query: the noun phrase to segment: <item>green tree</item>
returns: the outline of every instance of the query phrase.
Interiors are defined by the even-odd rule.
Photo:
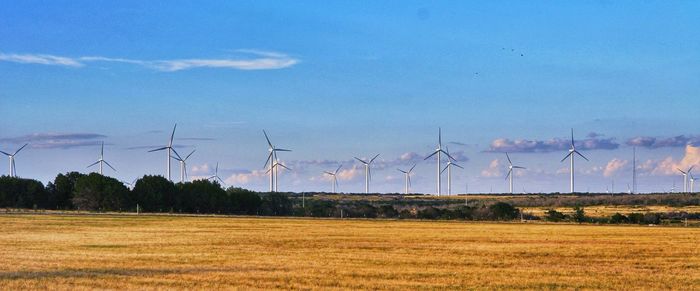
[[[148,175],[143,177],[136,182],[132,191],[133,200],[136,202],[143,211],[151,212],[162,211],[167,211],[174,207],[174,203],[176,195],[177,189],[174,183],[160,176],[154,176]]]
[[[129,192],[122,182],[113,178],[104,176],[97,173],[91,173],[91,174],[78,178],[76,182],[72,201],[75,208],[81,210],[118,211],[127,209],[131,207],[129,196]]]
[[[498,202],[489,206],[490,213],[492,213],[495,219],[500,220],[513,220],[519,216],[519,210],[508,203],[502,202]]]
[[[45,207],[47,200],[46,190],[41,182],[36,180],[5,176],[1,176],[0,179],[0,207],[33,208],[41,208]]]
[[[84,174],[77,172],[71,172],[64,174],[58,174],[52,183],[47,184],[48,200],[47,207],[51,209],[73,209],[72,200],[76,182],[78,178],[85,176]]]
[[[572,217],[573,221],[581,223],[581,222],[585,222],[587,219],[585,215],[585,210],[581,207],[577,206],[573,208],[574,212],[572,215]]]
[[[262,198],[261,211],[263,215],[283,216],[292,215],[292,203],[288,196],[284,194],[275,192],[265,193]]]

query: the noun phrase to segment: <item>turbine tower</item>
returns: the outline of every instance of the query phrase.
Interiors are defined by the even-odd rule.
[[[637,184],[636,165],[636,147],[633,147],[633,163],[632,168],[633,166],[632,173],[632,192],[633,194],[637,192]]]
[[[464,169],[463,167],[453,162],[453,160],[456,161],[449,155],[449,151],[446,146],[446,153],[448,156],[448,161],[445,168],[444,167],[440,173],[441,173],[447,170],[448,180],[448,196],[451,195],[451,166],[455,166],[459,168]]]
[[[219,165],[218,161],[215,168],[215,174],[208,178],[208,180],[220,181],[222,186],[227,184],[218,176],[218,163]]]
[[[587,161],[589,161],[588,159],[575,149],[573,134],[573,129],[571,129],[571,143],[570,147],[569,152],[561,161],[562,162],[566,160],[568,158],[570,158],[570,193],[574,193],[574,154],[578,154],[581,157]]]
[[[691,172],[694,166],[692,166],[686,171],[684,171],[679,168],[676,169],[681,172],[683,176],[683,192],[686,193],[687,193],[688,187],[688,175],[691,175]]]
[[[442,170],[441,163],[441,155],[442,153],[446,154],[450,159],[452,157],[446,152],[442,150],[441,141],[441,128],[439,128],[438,146],[437,147],[434,152],[425,158],[424,160],[426,160],[431,157],[437,154],[437,188],[436,186],[437,195],[440,196],[441,194],[441,174]]]
[[[369,192],[369,186],[371,179],[371,171],[370,166],[373,161],[380,155],[378,154],[373,157],[373,158],[369,160],[369,162],[366,161],[355,157],[354,158],[364,164],[365,170],[365,193],[368,194]]]
[[[410,175],[413,169],[415,168],[416,164],[414,164],[409,170],[405,171],[406,170],[396,169],[401,172],[405,175],[405,194],[409,194],[409,192],[411,185]]]
[[[9,176],[12,177],[16,177],[16,173],[15,156],[24,148],[29,144],[27,143],[11,154],[7,153],[8,152],[0,151],[0,153],[1,153],[5,155],[9,158]]]
[[[526,169],[523,167],[514,165],[509,157],[508,153],[506,151],[506,156],[509,163],[509,170],[507,174],[506,179],[509,179],[509,190],[510,194],[513,194],[513,182],[514,176],[513,169]]]
[[[167,176],[168,181],[171,181],[171,155],[172,157],[171,151],[174,151],[173,146],[172,148],[173,144],[174,135],[176,128],[177,124],[175,124],[169,141],[167,146],[155,149],[148,151],[149,152],[154,152],[163,150],[167,150],[166,174]]]
[[[102,175],[103,175],[103,164],[105,164],[115,171],[116,172],[117,170],[113,167],[105,160],[104,159],[104,141],[103,143],[102,141],[100,154],[98,160],[92,164],[86,167],[89,168],[97,164],[99,164],[99,174]]]
[[[333,172],[324,171],[326,172],[323,173],[332,177],[332,182],[331,180],[332,186],[332,193],[336,193],[336,188],[338,184],[337,181],[337,175],[342,166],[343,165],[339,165],[337,169]]]
[[[690,193],[694,193],[694,183],[695,179],[693,175],[691,174],[689,174],[690,178]]]
[[[274,186],[273,191],[277,192],[278,190],[278,177],[279,167],[282,167],[288,170],[292,170],[281,163],[277,159],[276,155],[274,155],[275,161],[270,170],[267,171],[273,170],[271,171],[274,172]]]
[[[192,150],[185,158],[182,158],[174,149],[173,151],[176,155],[171,157],[178,161],[180,165],[180,183],[184,183],[187,178],[186,163],[187,159],[196,151]]]
[[[267,159],[263,168],[267,167],[268,162],[270,166],[267,172],[270,175],[269,180],[270,188],[269,186],[270,192],[276,192],[276,183],[275,178],[276,174],[274,169],[276,168],[276,164],[278,164],[277,159],[277,152],[291,152],[291,150],[286,149],[276,148],[271,142],[264,129],[263,132],[269,147],[268,150],[269,154]]]

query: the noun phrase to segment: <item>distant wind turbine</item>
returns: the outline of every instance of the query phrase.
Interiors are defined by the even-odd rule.
[[[184,183],[187,178],[186,162],[189,157],[196,151],[192,150],[185,158],[182,158],[176,151],[172,151],[176,154],[172,158],[178,161],[180,165],[180,183]]]
[[[368,161],[363,160],[356,157],[354,157],[355,159],[359,161],[364,165],[365,169],[365,194],[369,193],[369,187],[371,179],[371,171],[370,166],[373,161],[380,155],[378,154]]]
[[[513,194],[513,183],[514,175],[513,169],[526,169],[523,167],[514,165],[509,157],[508,153],[506,151],[506,155],[509,165],[509,170],[507,174],[506,179],[509,179],[509,190],[510,194]]]
[[[448,185],[448,195],[451,195],[451,166],[455,166],[459,168],[464,169],[463,167],[453,162],[454,161],[456,161],[449,155],[449,151],[446,146],[446,153],[448,157],[448,161],[445,168],[444,167],[440,173],[441,173],[447,170],[448,180],[447,187]]]
[[[690,178],[690,193],[694,193],[694,183],[695,179],[693,175],[691,174],[689,174]]]
[[[687,193],[688,187],[687,189],[688,183],[688,175],[690,175],[692,170],[694,166],[692,166],[686,171],[684,171],[679,168],[676,169],[681,172],[683,176],[684,180],[683,181],[683,192],[686,193]]]
[[[441,163],[441,155],[442,153],[446,154],[450,159],[451,157],[448,153],[443,150],[442,151],[441,140],[441,128],[439,128],[439,132],[438,145],[434,152],[425,158],[424,160],[426,160],[433,156],[437,154],[437,195],[440,196],[441,194],[441,174],[442,170]]]
[[[167,150],[167,154],[166,173],[168,181],[172,180],[171,179],[171,160],[172,156],[171,151],[174,151],[173,147],[173,143],[174,135],[176,128],[177,124],[175,124],[170,138],[167,146],[155,149],[148,151],[149,152],[154,152],[163,150]]]
[[[329,172],[327,171],[323,172],[327,175],[331,176],[332,178],[331,185],[332,183],[332,193],[336,193],[336,187],[338,186],[337,179],[337,175],[342,166],[340,164],[334,172]]]
[[[1,153],[5,155],[9,158],[9,169],[10,171],[9,176],[12,177],[16,177],[16,173],[15,156],[24,148],[29,144],[27,143],[11,154],[7,153],[8,152],[0,151],[0,153]]]
[[[411,181],[410,177],[411,173],[416,166],[416,164],[414,164],[409,170],[405,171],[406,170],[396,169],[401,172],[405,175],[405,194],[409,194],[410,189],[411,185]]]
[[[274,186],[273,191],[276,192],[278,191],[278,179],[279,167],[281,167],[291,171],[291,169],[281,163],[277,159],[276,155],[274,155],[275,161],[272,166],[267,172],[272,171],[274,174]]]
[[[103,175],[103,164],[105,164],[115,171],[118,171],[105,160],[104,159],[104,141],[103,143],[102,141],[100,154],[98,160],[92,164],[86,167],[89,168],[97,164],[99,164],[99,174],[102,175]]]
[[[290,152],[291,150],[286,149],[276,148],[271,142],[265,130],[263,130],[265,137],[269,147],[268,150],[269,154],[267,159],[263,168],[267,167],[269,162],[269,168],[267,172],[269,173],[270,192],[276,192],[276,185],[275,176],[276,176],[274,168],[277,163],[277,152]]]
[[[575,149],[573,133],[573,129],[571,129],[571,143],[570,147],[569,152],[561,161],[562,162],[566,160],[568,158],[570,158],[570,193],[574,193],[574,154],[577,154],[587,161],[589,161],[588,159]]]
[[[219,163],[217,162],[215,169],[215,174],[208,178],[208,180],[220,181],[223,184],[221,185],[226,185],[226,184],[218,175],[218,167]]]

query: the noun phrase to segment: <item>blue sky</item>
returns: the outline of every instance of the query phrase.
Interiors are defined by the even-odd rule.
[[[510,151],[514,160],[529,168],[516,176],[516,191],[567,191],[568,171],[560,160],[566,153],[566,139],[572,126],[590,162],[577,162],[578,190],[604,191],[615,180],[617,190],[625,191],[631,176],[631,144],[639,145],[640,191],[661,191],[682,183],[672,168],[700,164],[700,155],[696,152],[700,83],[700,4],[693,1],[583,1],[579,2],[525,1],[323,1],[223,1],[204,4],[193,1],[7,1],[0,13],[0,150],[11,151],[28,141],[32,144],[17,157],[17,174],[49,182],[58,172],[86,169],[97,157],[100,141],[106,141],[106,157],[119,171],[106,174],[129,181],[140,175],[164,173],[165,155],[145,151],[164,144],[174,123],[178,123],[175,142],[183,152],[196,148],[188,168],[192,177],[209,175],[218,161],[221,175],[229,184],[263,191],[268,185],[261,170],[267,154],[262,129],[267,129],[276,144],[295,150],[279,157],[295,171],[280,175],[280,190],[328,190],[331,184],[319,174],[342,162],[344,170],[339,190],[353,192],[363,191],[363,175],[352,157],[381,154],[373,178],[373,189],[384,192],[402,191],[402,179],[395,167],[407,168],[418,161],[413,183],[415,192],[435,192],[435,162],[421,161],[437,144],[437,127],[443,128],[443,139],[466,169],[454,172],[453,188],[473,192],[506,191],[503,151]]]

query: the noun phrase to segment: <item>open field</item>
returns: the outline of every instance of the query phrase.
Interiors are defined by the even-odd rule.
[[[554,224],[480,223],[421,221],[293,219],[282,218],[153,216],[76,216],[40,215],[0,215],[0,289],[35,288],[126,288],[139,289],[162,288],[213,288],[234,286],[250,289],[293,288],[372,288],[387,289],[410,288],[531,288],[700,289],[700,228],[608,226]]]

